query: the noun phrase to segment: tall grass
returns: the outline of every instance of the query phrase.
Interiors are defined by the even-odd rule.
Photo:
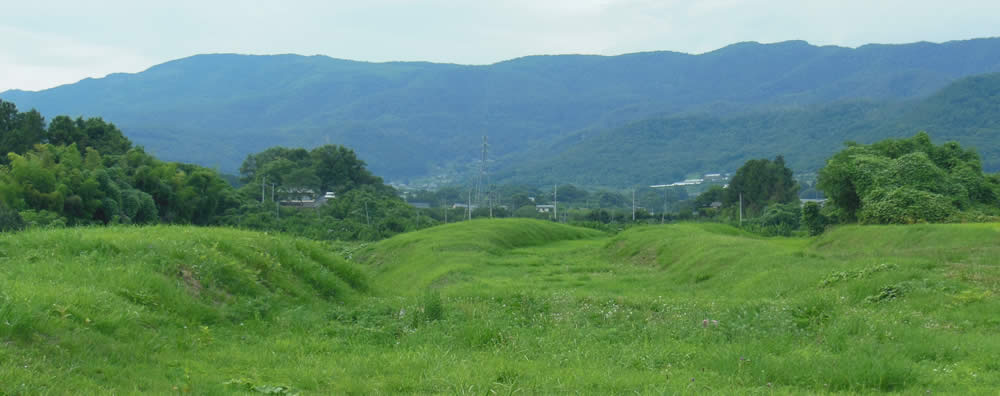
[[[530,220],[491,221],[483,220],[437,227],[393,238],[355,251],[353,263],[341,260],[325,246],[304,240],[221,229],[170,227],[37,231],[0,238],[0,393],[241,393],[255,390],[312,394],[635,394],[826,394],[871,393],[995,394],[1000,387],[1000,318],[1000,302],[1000,228],[997,224],[842,227],[816,238],[761,238],[724,225],[700,224],[637,227],[612,236],[589,230]]]

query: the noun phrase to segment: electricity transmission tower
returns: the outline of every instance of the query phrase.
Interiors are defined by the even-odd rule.
[[[480,162],[479,167],[479,173],[476,181],[475,192],[475,201],[478,206],[483,208],[486,200],[491,198],[492,193],[491,188],[488,171],[488,154],[489,146],[487,136],[483,136]]]

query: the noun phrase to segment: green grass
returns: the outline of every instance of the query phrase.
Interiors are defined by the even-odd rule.
[[[1000,301],[1000,224],[839,227],[817,238],[760,238],[717,223],[637,227],[613,236],[590,230],[531,220],[480,220],[436,227],[361,247],[333,247],[303,240],[223,229],[171,227],[51,230],[0,236],[0,394],[179,392],[206,393],[245,392],[256,386],[282,386],[304,394],[494,394],[836,394],[875,393],[995,394],[1000,387]],[[340,259],[338,251],[351,251],[351,263]]]

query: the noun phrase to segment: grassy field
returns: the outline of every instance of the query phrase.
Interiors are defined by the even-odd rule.
[[[837,394],[842,393],[995,394],[1000,385],[1000,224],[839,227],[817,238],[761,238],[718,224],[683,224],[634,228],[616,235],[532,220],[479,220],[445,225],[354,248],[228,229],[172,227],[64,229],[0,235],[0,394],[144,393],[477,394]]]

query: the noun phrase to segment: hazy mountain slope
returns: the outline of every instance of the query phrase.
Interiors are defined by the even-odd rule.
[[[685,116],[649,119],[610,129],[583,132],[563,139],[545,151],[556,154],[544,155],[540,150],[524,154],[514,167],[501,171],[496,178],[502,181],[516,180],[533,183],[571,183],[589,185],[623,186],[672,182],[692,172],[734,171],[748,159],[784,155],[790,166],[798,172],[814,171],[823,166],[825,159],[842,148],[845,141],[869,143],[889,137],[908,137],[922,130],[928,131],[937,142],[954,140],[979,152],[987,171],[1000,171],[1000,74],[988,74],[959,80],[929,97],[902,103],[854,101],[812,106],[803,109],[770,111],[732,116]]]
[[[233,171],[247,154],[274,145],[313,146],[329,142],[354,147],[375,172],[391,180],[428,175],[438,166],[459,165],[459,169],[477,156],[480,136],[489,134],[495,159],[511,159],[528,148],[550,145],[561,137],[586,128],[614,127],[633,120],[688,111],[737,112],[754,109],[805,105],[860,98],[876,100],[920,97],[966,75],[1000,70],[1000,39],[982,39],[939,44],[871,45],[856,49],[812,46],[802,41],[771,44],[739,43],[700,56],[660,51],[610,57],[573,55],[524,57],[487,66],[469,66],[412,62],[365,63],[314,56],[281,55],[275,56],[201,55],[164,63],[137,74],[116,74],[38,92],[8,91],[0,95],[23,109],[36,108],[46,114],[101,116],[116,123],[130,138],[164,159],[193,162]]]

